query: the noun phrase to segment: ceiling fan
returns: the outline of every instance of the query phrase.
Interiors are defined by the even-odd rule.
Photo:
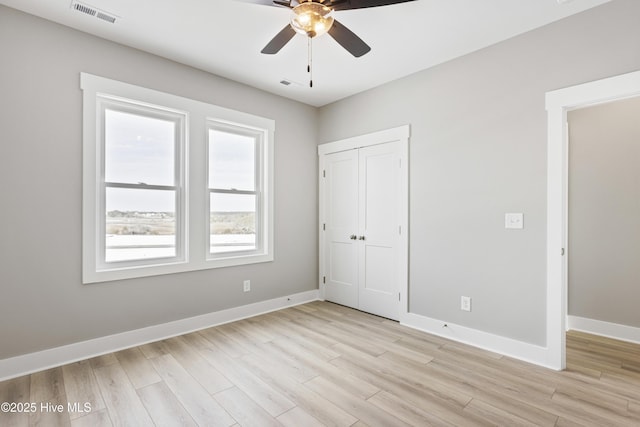
[[[271,5],[287,7],[292,11],[290,22],[262,49],[261,54],[276,54],[298,33],[305,35],[310,39],[327,33],[344,48],[355,57],[360,57],[372,50],[363,40],[333,17],[334,11],[358,9],[383,6],[406,2],[415,0],[273,0]],[[252,1],[253,2],[265,4],[264,0]]]

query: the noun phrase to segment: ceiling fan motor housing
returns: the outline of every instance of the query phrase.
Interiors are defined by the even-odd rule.
[[[297,32],[312,38],[326,33],[330,29],[334,22],[333,13],[333,9],[318,2],[308,1],[299,4],[292,9],[291,24],[292,28]]]

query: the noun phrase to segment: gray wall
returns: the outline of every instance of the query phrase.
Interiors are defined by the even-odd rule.
[[[317,288],[317,200],[316,109],[227,80],[0,6],[0,359],[138,328]],[[147,87],[274,119],[276,123],[275,161],[275,262],[82,286],[81,280],[81,93],[78,74],[82,71]],[[242,279],[252,279],[252,292],[242,293]]]
[[[632,326],[640,327],[640,312],[637,307],[640,295],[640,97],[569,112],[570,139],[569,153],[569,315]]]
[[[633,0],[616,0],[607,4],[463,57],[326,106],[320,109],[319,142],[326,142],[409,123],[412,128],[410,149],[410,312],[539,345],[546,344],[546,246],[546,129],[545,92],[581,83],[640,69],[640,2]],[[524,212],[524,230],[504,230],[505,212]],[[472,313],[459,311],[461,295],[472,297]]]

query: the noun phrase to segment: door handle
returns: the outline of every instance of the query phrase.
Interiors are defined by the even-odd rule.
[[[352,240],[356,240],[357,238],[357,236],[355,235],[351,235],[350,238]]]
[[[365,239],[365,236],[363,235],[364,236],[360,236],[358,239],[362,241],[366,240]]]

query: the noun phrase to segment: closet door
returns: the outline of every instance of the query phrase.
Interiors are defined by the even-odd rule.
[[[324,158],[325,202],[324,246],[325,272],[325,299],[392,319],[399,319],[399,293],[398,284],[399,264],[398,249],[401,243],[399,225],[400,205],[402,194],[400,186],[400,143],[385,143],[378,145],[329,154]]]
[[[399,316],[399,291],[398,286],[400,235],[399,220],[402,194],[400,183],[400,143],[386,143],[359,149],[359,232],[358,236],[359,294],[358,309],[396,320]]]
[[[409,126],[407,125],[320,145],[318,149],[320,168],[319,199],[320,294],[324,299],[398,321],[403,314],[408,312],[408,160]]]
[[[342,152],[327,154],[324,159],[324,187],[325,191],[324,216],[326,220],[324,226],[325,294],[324,299],[358,309],[358,242],[357,238],[358,228],[358,150],[350,150]]]

